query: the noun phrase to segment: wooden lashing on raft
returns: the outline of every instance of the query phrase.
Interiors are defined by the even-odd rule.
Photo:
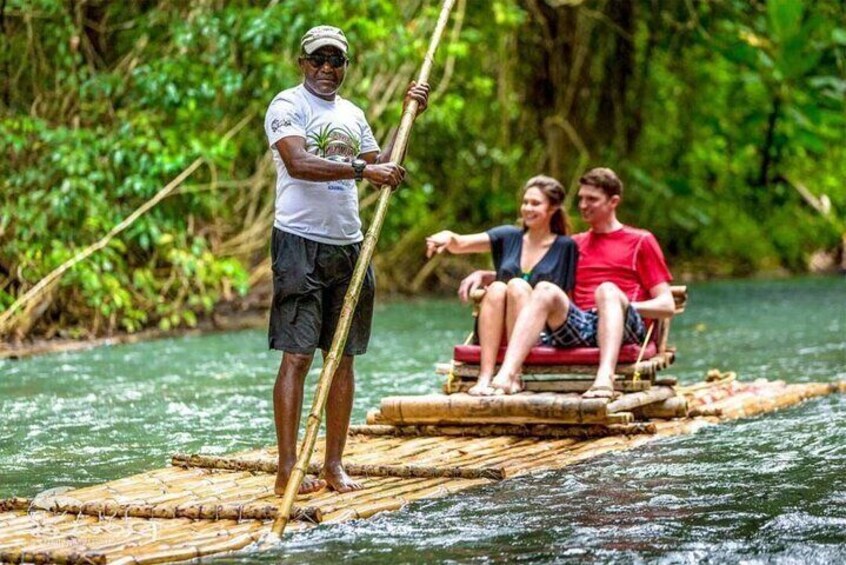
[[[279,508],[279,514],[272,527],[272,533],[280,538],[283,534],[295,499],[307,471],[307,467],[314,450],[318,431],[334,374],[338,367],[365,276],[373,254],[386,214],[392,191],[391,186],[385,185],[380,188],[378,204],[365,238],[348,287],[330,349],[325,358],[323,368],[320,375],[311,410],[307,418],[305,434],[298,457],[287,483],[283,498]],[[455,0],[444,0],[438,20],[417,79],[418,84],[427,82],[434,63],[434,57]],[[418,110],[418,101],[411,100],[404,111],[390,158],[392,162],[401,163],[405,155],[412,126]]]

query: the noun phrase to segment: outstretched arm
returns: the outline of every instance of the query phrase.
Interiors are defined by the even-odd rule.
[[[669,283],[660,283],[650,289],[650,294],[652,298],[643,301],[633,302],[631,304],[643,317],[650,318],[669,318],[673,316],[675,311],[675,303]]]
[[[491,250],[491,244],[490,237],[486,232],[464,235],[458,234],[449,230],[445,230],[431,235],[426,238],[427,252],[427,257],[430,258],[434,255],[443,253],[445,251],[455,254],[478,253]]]

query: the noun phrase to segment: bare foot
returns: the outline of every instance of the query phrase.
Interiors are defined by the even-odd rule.
[[[283,497],[294,463],[283,465],[279,463],[274,490],[274,494]],[[326,481],[306,475],[303,480],[298,490],[298,495],[313,493],[326,487]]]
[[[466,392],[472,396],[486,396],[492,394],[493,392],[490,386],[491,378],[490,376],[484,377],[480,376],[477,380],[477,383]]]
[[[523,390],[523,382],[519,373],[512,376],[506,375],[498,375],[491,384],[494,394],[501,395],[503,394],[508,395],[519,393]]]
[[[321,475],[328,485],[329,488],[337,492],[342,493],[363,489],[361,484],[352,480],[346,472],[341,464],[334,465],[325,465]]]
[[[611,399],[615,396],[615,392],[612,387],[601,385],[593,386],[582,394],[582,398],[587,399]]]

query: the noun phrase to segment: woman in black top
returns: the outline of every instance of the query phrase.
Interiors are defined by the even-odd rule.
[[[431,235],[427,239],[427,257],[447,251],[453,253],[465,253],[492,252],[497,278],[486,289],[478,319],[478,335],[481,348],[480,372],[477,383],[468,392],[472,395],[489,395],[495,393],[490,385],[495,369],[497,353],[504,337],[509,338],[520,310],[527,304],[533,288],[540,281],[550,281],[569,293],[575,284],[575,271],[578,252],[575,242],[567,235],[569,228],[566,215],[562,207],[565,194],[563,186],[551,177],[540,175],[529,179],[524,187],[521,211],[522,227],[504,225],[476,234],[462,235],[446,230]]]

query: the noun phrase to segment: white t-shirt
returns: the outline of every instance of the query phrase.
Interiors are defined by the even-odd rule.
[[[274,225],[281,230],[322,243],[340,245],[358,242],[363,239],[356,186],[353,179],[324,182],[314,182],[296,179],[290,176],[275,146],[276,141],[286,137],[294,136],[306,139],[306,147],[309,152],[324,158],[349,162],[360,154],[380,150],[362,111],[352,103],[338,96],[331,102],[311,94],[302,84],[276,95],[269,105],[265,119],[265,128],[277,173]]]

